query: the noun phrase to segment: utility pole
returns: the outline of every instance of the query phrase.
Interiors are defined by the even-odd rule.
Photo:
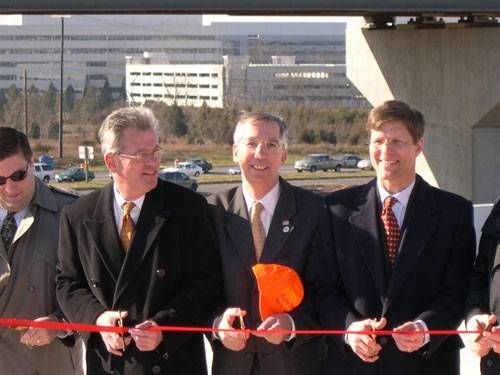
[[[59,114],[59,158],[63,158],[63,86],[63,75],[64,53],[64,17],[61,17],[61,35],[60,58],[60,77]]]
[[[27,81],[27,71],[28,70],[24,69],[24,123],[25,133],[26,137],[29,137],[28,120],[28,100]]]

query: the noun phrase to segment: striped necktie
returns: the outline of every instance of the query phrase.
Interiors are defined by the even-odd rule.
[[[251,225],[253,240],[255,249],[255,253],[257,261],[259,261],[262,254],[263,249],[266,237],[265,229],[261,220],[260,215],[264,207],[260,202],[255,201],[252,206]]]
[[[125,202],[123,205],[123,211],[122,224],[120,233],[120,237],[124,251],[127,252],[130,246],[135,229],[135,224],[130,214],[135,205],[133,202]]]

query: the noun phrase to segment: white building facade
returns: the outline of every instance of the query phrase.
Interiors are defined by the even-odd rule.
[[[224,64],[170,64],[168,56],[156,56],[145,53],[143,57],[126,57],[126,85],[128,102],[134,105],[141,105],[148,101],[162,101],[169,105],[191,106],[198,107],[204,103],[211,108],[222,108],[225,104],[236,105],[274,104],[285,105],[303,105],[307,106],[349,108],[368,107],[367,101],[355,90],[346,77],[346,68],[344,64],[295,64],[295,56],[273,56],[273,64],[249,64],[249,57],[224,56]]]
[[[134,105],[141,105],[148,101],[161,101],[169,105],[176,104],[180,106],[186,106],[201,107],[203,103],[212,108],[222,108],[224,103],[223,64],[170,64],[167,57],[149,55],[145,52],[144,57],[126,57],[126,80],[127,100]]]

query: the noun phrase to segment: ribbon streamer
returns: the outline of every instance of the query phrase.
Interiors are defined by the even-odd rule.
[[[4,318],[0,318],[0,327],[13,328],[11,329],[32,327],[35,328],[43,328],[51,330],[73,331],[86,332],[113,332],[122,334],[128,332],[129,329],[135,327],[125,327],[101,326],[92,324],[72,323],[67,323],[51,321],[35,321],[26,319]],[[361,334],[383,336],[390,336],[395,333],[393,330],[365,331],[331,330],[326,329],[322,330],[273,330],[272,333],[288,335],[292,334],[299,335],[334,335]],[[234,331],[251,334],[262,332],[254,329],[222,329],[205,327],[183,326],[152,326],[144,329],[149,330],[171,332],[191,332],[196,333],[230,332]],[[431,335],[481,334],[483,330],[429,330],[427,331],[398,331],[397,334],[408,334],[408,335],[425,333]]]

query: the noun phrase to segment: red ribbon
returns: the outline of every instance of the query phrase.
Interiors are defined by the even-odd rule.
[[[92,324],[72,323],[67,323],[51,321],[35,321],[26,319],[0,318],[0,327],[15,328],[25,328],[29,327],[53,330],[69,331],[90,332],[113,332],[122,334],[128,332],[129,329],[135,327],[123,327],[101,326]],[[359,331],[337,330],[326,330],[273,330],[272,333],[288,335],[293,334],[299,335],[303,334],[312,335],[333,335],[362,334],[384,336],[390,336],[396,332],[391,330]],[[253,329],[222,329],[203,327],[185,326],[153,326],[143,329],[147,330],[171,332],[190,332],[205,333],[235,331],[252,334],[263,332]],[[484,332],[480,330],[429,330],[427,331],[398,331],[397,334],[413,334],[446,335],[469,334],[478,334]]]

